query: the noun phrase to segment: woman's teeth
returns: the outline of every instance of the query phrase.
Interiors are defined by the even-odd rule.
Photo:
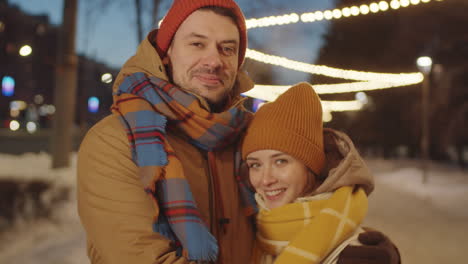
[[[276,196],[285,191],[287,189],[280,189],[276,190],[270,191],[265,191],[265,194],[268,196]]]

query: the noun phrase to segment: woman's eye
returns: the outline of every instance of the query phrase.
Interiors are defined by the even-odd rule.
[[[202,47],[202,43],[198,42],[194,42],[190,44],[193,46],[198,47]]]
[[[286,159],[279,159],[274,162],[277,162],[275,163],[279,165],[286,164],[288,161]]]
[[[258,168],[260,165],[257,163],[250,163],[249,165],[248,163],[248,168],[251,169]]]

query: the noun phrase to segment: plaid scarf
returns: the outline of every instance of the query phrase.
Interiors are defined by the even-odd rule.
[[[344,186],[331,193],[324,193],[309,197],[300,198],[294,202],[271,210],[262,208],[257,216],[257,237],[253,255],[253,263],[275,263],[279,264],[284,263],[321,263],[327,255],[345,240],[351,236],[359,226],[367,213],[368,203],[367,197],[362,187],[355,190],[350,186]],[[257,196],[260,207],[264,207],[262,199]]]
[[[214,150],[222,148],[237,141],[240,134],[245,128],[249,120],[249,114],[238,106],[221,113],[211,113],[201,107],[196,96],[186,92],[166,81],[155,77],[147,77],[144,73],[138,72],[126,77],[114,95],[114,104],[111,111],[120,115],[120,119],[126,130],[131,149],[133,159],[139,168],[139,175],[145,190],[155,203],[157,208],[153,230],[172,240],[177,248],[178,255],[182,255],[190,260],[199,261],[216,261],[218,254],[218,247],[216,239],[209,231],[206,224],[201,218],[188,183],[184,175],[182,164],[166,138],[166,125],[179,127],[190,139],[190,143],[210,153]],[[245,201],[252,200],[242,184],[239,184]]]

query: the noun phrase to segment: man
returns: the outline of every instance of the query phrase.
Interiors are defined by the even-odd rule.
[[[114,97],[113,114],[97,123],[88,133],[82,143],[78,157],[78,210],[87,234],[88,254],[92,263],[187,263],[191,262],[248,263],[254,239],[247,198],[242,204],[243,185],[234,176],[237,144],[251,116],[243,107],[240,93],[252,89],[253,83],[240,68],[244,59],[247,43],[245,20],[241,11],[233,0],[175,0],[158,31],[151,32],[138,48],[136,55],[129,59],[122,69],[114,84]],[[373,246],[350,248],[348,256],[340,259],[346,261],[355,261],[368,253],[386,257],[397,252],[390,244],[388,247]],[[381,244],[390,242],[385,238],[376,240]],[[399,257],[392,262],[375,262],[380,263],[398,263]]]

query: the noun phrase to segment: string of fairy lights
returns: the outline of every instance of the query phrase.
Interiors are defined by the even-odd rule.
[[[283,25],[299,23],[300,22],[305,23],[318,22],[316,21],[339,19],[382,12],[415,6],[422,4],[426,4],[434,1],[439,2],[444,0],[392,0],[389,2],[385,1],[373,2],[369,4],[364,4],[357,6],[351,6],[338,9],[311,12],[307,12],[300,14],[295,13],[257,18],[252,18],[245,21],[248,29]]]
[[[379,73],[341,69],[320,65],[315,65],[293,60],[283,57],[266,54],[256,50],[248,49],[246,55],[247,58],[264,63],[278,66],[289,69],[303,72],[313,74],[323,75],[336,78],[351,80],[356,82],[333,84],[324,84],[314,85],[314,90],[319,94],[327,94],[357,92],[407,86],[417,84],[422,82],[424,78],[423,74],[419,72],[413,73]],[[393,0],[389,2],[385,1],[373,2],[369,4],[363,4],[359,6],[351,6],[338,9],[310,12],[300,14],[294,13],[275,16],[248,19],[246,22],[248,29],[264,27],[277,26],[298,23],[309,23],[318,21],[345,18],[373,13],[384,12],[431,2],[431,0]],[[264,85],[255,85],[255,87],[244,95],[268,101],[274,100],[292,86]],[[326,121],[325,114],[334,111],[354,111],[362,109],[364,102],[357,100],[351,101],[322,101],[322,105],[324,109],[324,121]],[[432,0],[439,2],[444,0]]]
[[[273,101],[281,94],[283,93],[292,86],[278,86],[260,85],[256,85],[255,88],[243,94],[247,96],[260,99],[266,101]],[[332,111],[351,111],[360,110],[364,104],[361,100],[341,101],[326,101],[322,100],[322,105],[325,110]],[[317,91],[317,86],[314,85],[314,90]]]
[[[424,78],[423,74],[419,72],[413,73],[379,73],[341,69],[320,65],[316,65],[293,60],[284,57],[267,54],[256,50],[248,49],[245,57],[253,60],[264,63],[282,67],[287,69],[337,78],[355,81],[355,82],[335,84],[324,84],[314,85],[314,90],[319,94],[326,94],[358,92],[407,86],[417,84],[422,82]],[[367,4],[356,5],[322,11],[306,12],[301,14],[295,13],[285,14],[281,15],[247,19],[246,24],[248,29],[277,26],[300,23],[308,23],[317,22],[325,20],[334,20],[390,11],[425,4],[432,2],[441,2],[445,0],[397,0],[372,2]],[[255,85],[255,87],[243,95],[268,101],[272,101],[291,86],[265,85]],[[323,101],[323,106],[325,111],[354,111],[359,110],[363,107],[363,103],[358,100],[351,101]]]
[[[399,83],[403,84],[407,83],[412,84],[417,83],[422,81],[423,77],[422,73],[401,73],[397,74],[387,73],[379,73],[349,70],[340,69],[326,66],[310,64],[293,60],[283,57],[271,55],[247,48],[246,57],[256,61],[278,66],[289,69],[314,74],[323,75],[336,78],[360,81],[374,81],[392,83]]]

